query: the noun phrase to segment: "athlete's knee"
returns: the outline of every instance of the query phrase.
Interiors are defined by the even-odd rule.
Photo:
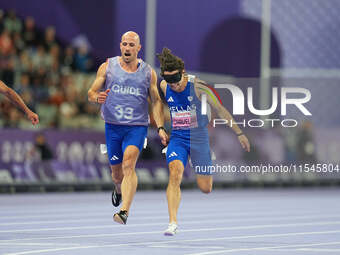
[[[204,193],[207,194],[211,193],[212,189],[212,185],[210,184],[207,184],[199,186],[200,190]]]
[[[204,177],[200,178],[197,178],[197,183],[199,188],[203,193],[208,194],[212,191],[212,177]]]
[[[172,161],[169,165],[169,184],[177,185],[179,186],[182,180],[183,173],[184,171],[184,167],[180,164],[178,162]]]
[[[126,176],[131,175],[135,173],[135,161],[130,159],[125,159],[127,160],[123,160],[122,166],[122,170],[125,177]]]
[[[122,168],[124,176],[126,175],[130,175],[135,173],[135,167],[139,152],[138,148],[137,148],[134,146],[128,146],[125,151],[124,153],[122,165]]]
[[[178,171],[173,170],[175,171],[170,171],[169,178],[169,184],[173,185],[180,186],[182,179],[182,174],[181,172],[177,170]]]

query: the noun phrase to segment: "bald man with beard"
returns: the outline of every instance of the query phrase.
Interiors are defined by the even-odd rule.
[[[114,214],[113,218],[115,222],[122,224],[126,224],[131,204],[136,191],[138,179],[135,170],[137,159],[145,143],[147,134],[147,128],[149,124],[148,101],[147,101],[149,94],[151,100],[154,119],[158,128],[158,133],[163,144],[166,145],[168,138],[163,126],[164,120],[162,103],[157,88],[157,75],[153,68],[142,60],[138,58],[138,54],[141,49],[140,39],[138,34],[132,31],[128,31],[122,35],[120,44],[121,56],[109,58],[99,67],[96,78],[88,92],[88,101],[101,104],[101,114],[105,122],[105,133],[108,157],[111,167],[112,179],[115,185],[112,194],[112,202],[115,207],[119,206],[122,200],[122,205],[119,212]]]

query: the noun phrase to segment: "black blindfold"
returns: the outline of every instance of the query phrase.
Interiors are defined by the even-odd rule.
[[[177,83],[181,80],[182,76],[182,74],[183,73],[180,72],[176,73],[172,75],[165,75],[163,74],[162,76],[167,83]]]

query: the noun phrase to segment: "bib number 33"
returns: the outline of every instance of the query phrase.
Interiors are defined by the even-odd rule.
[[[134,109],[130,107],[124,107],[120,105],[116,105],[114,109],[116,109],[115,110],[114,114],[117,119],[122,119],[122,118],[130,120],[133,119],[133,113]]]

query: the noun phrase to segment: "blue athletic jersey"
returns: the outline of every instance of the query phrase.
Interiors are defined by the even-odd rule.
[[[193,132],[200,129],[205,128],[209,122],[207,115],[201,115],[201,101],[196,95],[194,87],[194,81],[195,77],[191,75],[188,75],[188,81],[184,91],[180,92],[174,92],[167,83],[165,98],[168,104],[169,109],[171,118],[172,134],[176,134],[190,136],[190,129],[192,133]]]
[[[190,155],[193,166],[195,170],[196,174],[211,174],[210,171],[202,171],[200,170],[212,165],[210,151],[208,130],[206,126],[209,122],[207,115],[201,115],[201,101],[196,95],[194,87],[194,76],[189,75],[186,87],[183,92],[174,92],[167,83],[165,98],[168,104],[171,120],[172,130],[166,156],[168,164],[174,160],[181,160],[185,168],[189,155]]]
[[[141,125],[148,126],[148,104],[147,100],[148,94],[148,90],[150,85],[152,68],[148,64],[141,60],[136,71],[132,73],[124,71],[119,62],[119,57],[108,58],[108,63],[106,71],[105,90],[109,89],[110,91],[106,100],[105,104],[102,105],[101,110],[102,116],[106,123],[121,125]]]

